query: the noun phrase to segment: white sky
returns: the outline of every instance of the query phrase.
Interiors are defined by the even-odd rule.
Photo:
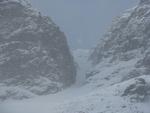
[[[38,9],[40,11],[45,15],[46,15],[50,16],[53,20],[61,29],[66,35],[68,39],[69,45],[73,48],[91,48],[95,46],[99,38],[103,36],[104,35],[111,24],[112,20],[117,16],[121,14],[124,11],[129,8],[131,8],[136,5],[138,0],[31,0],[31,2],[34,8]]]

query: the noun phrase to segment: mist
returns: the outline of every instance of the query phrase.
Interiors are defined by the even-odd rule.
[[[0,0],[0,113],[150,113],[150,28],[150,0]]]
[[[69,43],[70,47],[73,49],[80,49],[80,48],[84,49],[88,49],[92,48],[96,45],[98,40],[105,34],[114,19],[126,10],[133,7],[134,6],[138,3],[138,0],[43,0],[31,0],[31,5],[32,3],[33,7],[39,10],[44,14],[50,16],[54,21],[60,27],[62,31],[64,31],[67,36]]]

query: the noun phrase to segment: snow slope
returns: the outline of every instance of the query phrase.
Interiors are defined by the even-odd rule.
[[[128,81],[109,87],[103,89],[103,88],[90,89],[87,87],[83,87],[79,88],[73,87],[57,94],[53,95],[46,96],[20,101],[7,101],[2,104],[0,109],[2,113],[149,113],[150,109],[149,106],[150,102],[148,101],[142,103],[132,102],[127,98],[123,97],[120,96],[128,85],[133,83],[134,79]],[[144,79],[145,77],[150,84],[150,78],[146,78],[146,76],[143,76]]]
[[[150,12],[150,0],[141,0],[140,4],[134,8],[124,13],[123,16],[118,17],[116,21],[113,24],[110,30],[104,39],[102,39],[94,51],[91,56],[91,61],[94,63],[91,65],[88,59],[88,55],[90,54],[89,50],[77,50],[73,52],[76,60],[79,66],[78,71],[76,82],[73,86],[60,92],[56,94],[38,97],[30,99],[20,101],[16,100],[8,100],[0,104],[0,111],[3,113],[150,113],[150,76],[149,65],[150,61],[149,58],[149,46],[150,42],[149,39],[149,26],[150,18],[149,20]]]
[[[149,107],[150,101],[147,101],[150,99],[148,95],[145,100],[143,102],[131,101],[130,98],[133,95],[129,95],[124,97],[122,95],[127,87],[131,85],[132,84],[136,83],[136,78],[131,79],[124,82],[113,84],[115,85],[107,85],[101,86],[101,79],[98,79],[90,83],[89,82],[85,82],[85,75],[79,75],[84,73],[83,72],[79,73],[79,74],[77,78],[84,78],[83,81],[77,79],[77,83],[71,87],[63,91],[56,94],[45,96],[38,97],[30,99],[19,101],[9,100],[2,103],[0,107],[0,111],[3,113],[149,113],[150,109]],[[118,68],[125,69],[133,62],[125,63],[121,62],[120,65],[115,65],[112,67],[107,67],[102,69],[103,71],[103,75],[110,73],[114,70]],[[82,53],[90,53],[86,50],[78,50],[74,52],[75,58],[79,60],[80,64],[82,58],[82,62],[86,62],[86,56],[88,56]],[[148,86],[150,86],[150,77],[148,76],[142,76],[139,78],[141,78],[145,79]],[[121,73],[125,73],[126,70],[125,70]],[[84,67],[79,67],[82,68],[86,68]]]

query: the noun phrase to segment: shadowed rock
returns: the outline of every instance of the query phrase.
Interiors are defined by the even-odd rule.
[[[28,5],[24,5],[20,2],[10,0],[6,2],[0,3],[0,83],[4,84],[8,87],[13,86],[21,88],[30,92],[34,94],[40,95],[44,95],[52,93],[55,93],[61,89],[69,86],[75,82],[76,71],[72,55],[70,53],[67,43],[66,37],[63,32],[60,31],[59,27],[55,24],[53,22],[49,17],[43,16],[39,12],[35,11]]]

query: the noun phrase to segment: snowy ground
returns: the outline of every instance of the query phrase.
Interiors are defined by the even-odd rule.
[[[4,102],[0,104],[0,113],[150,113],[150,107],[149,109],[150,101],[148,101],[141,103],[135,102],[131,102],[128,97],[122,97],[121,95],[128,85],[132,84],[135,80],[135,79],[128,80],[124,82],[113,84],[115,85],[110,85],[110,84],[116,81],[112,80],[110,83],[105,81],[107,85],[102,87],[100,85],[103,80],[103,78],[98,78],[100,76],[95,76],[96,78],[93,78],[92,81],[90,80],[91,83],[86,83],[85,78],[85,74],[89,66],[87,60],[88,51],[80,50],[78,50],[74,52],[75,59],[77,60],[79,65],[80,65],[77,78],[77,83],[71,87],[63,91],[56,94],[52,95],[37,97],[30,99],[19,101],[9,100]],[[112,74],[114,70],[119,69],[121,69],[120,70],[119,74],[124,72],[126,68],[130,66],[132,66],[128,64],[135,61],[130,61],[129,63],[125,62],[117,65],[111,66],[109,68],[109,72],[107,72],[108,68],[106,65],[106,67],[103,71],[99,74],[107,75]],[[148,76],[142,76],[142,78],[145,78],[150,84],[150,77]],[[121,71],[122,68],[124,71]],[[95,79],[95,84],[94,82]]]
[[[70,101],[76,100],[77,98],[85,95],[89,93],[92,89],[87,88],[89,87],[85,87],[79,88],[85,84],[85,73],[89,67],[89,63],[87,61],[88,56],[89,52],[88,50],[82,50],[80,49],[73,52],[77,65],[78,69],[78,73],[76,83],[71,87],[67,89],[66,90],[56,94],[52,95],[37,97],[33,98],[35,99],[30,99],[19,101],[9,100],[4,102],[0,104],[0,113],[2,112],[3,113],[52,113],[56,112],[55,106],[59,106],[59,104],[66,103]]]
[[[85,94],[89,92],[87,89],[87,91],[80,89],[79,89],[75,87],[72,87],[64,91],[57,94],[47,96],[39,97],[32,99],[25,100],[21,101],[13,101],[15,100],[10,101],[10,100],[3,103],[1,107],[1,111],[3,111],[3,113],[53,113],[57,110],[54,108],[60,104],[65,103],[66,103],[71,100],[74,100],[79,97],[80,96]],[[75,96],[76,98],[74,98]]]
[[[104,89],[98,88],[91,91],[92,90],[87,88],[89,87],[84,87],[78,88],[74,86],[64,91],[54,95],[45,96],[41,97],[37,97],[37,98],[20,101],[8,101],[4,102],[1,106],[1,113],[149,113],[150,109],[148,105],[150,104],[150,103],[146,102],[147,103],[132,103],[127,99],[120,96],[123,89],[126,88],[126,85],[132,83],[133,80],[132,80],[116,85]]]

